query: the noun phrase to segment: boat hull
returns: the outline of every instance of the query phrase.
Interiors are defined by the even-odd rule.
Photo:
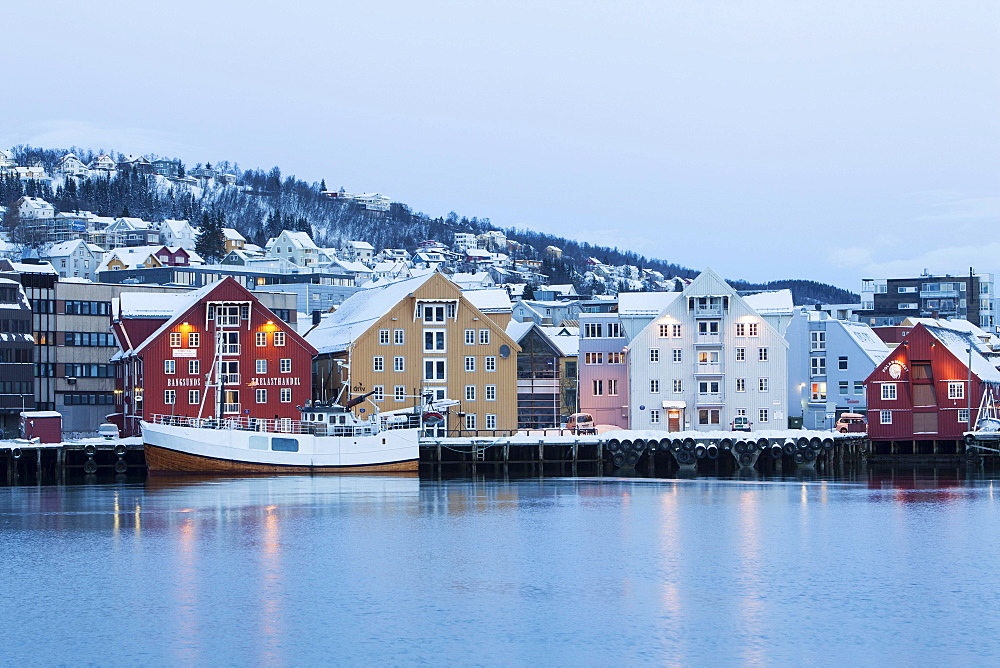
[[[324,437],[308,435],[170,426],[143,422],[143,440],[147,467],[150,473],[189,473],[268,474],[359,473],[416,471],[419,463],[418,431],[414,429],[388,430],[372,436],[346,437]],[[275,450],[272,439],[278,439],[284,448],[293,443],[297,451]]]

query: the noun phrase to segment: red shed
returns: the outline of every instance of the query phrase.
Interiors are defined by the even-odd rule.
[[[39,438],[40,443],[58,443],[62,442],[61,423],[61,414],[55,411],[31,411],[20,413],[20,425],[21,437],[25,439]]]
[[[920,449],[919,442],[960,441],[964,432],[975,427],[983,394],[988,385],[1000,386],[1000,372],[991,351],[980,338],[968,330],[921,324],[916,325],[889,356],[870,374],[866,382],[868,413],[868,433],[872,441],[912,441],[916,452]]]
[[[122,350],[112,359],[116,364],[116,407],[123,415],[123,436],[139,434],[138,422],[142,417],[157,414],[191,417],[241,416],[259,418],[300,418],[299,410],[311,397],[312,360],[316,350],[287,323],[283,322],[231,276],[192,292],[179,295],[123,293],[116,305],[112,328]]]

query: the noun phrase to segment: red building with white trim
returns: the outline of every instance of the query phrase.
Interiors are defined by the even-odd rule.
[[[239,416],[259,418],[299,418],[299,410],[311,397],[312,359],[317,350],[281,320],[231,276],[190,293],[176,294],[123,293],[115,305],[112,329],[121,350],[112,360],[116,365],[116,412],[123,435],[137,435],[142,416],[161,414],[190,417]]]
[[[957,454],[957,445],[965,432],[975,428],[983,395],[987,386],[1000,386],[1000,373],[996,365],[1000,361],[981,339],[969,331],[917,324],[866,380],[868,433],[877,454]]]

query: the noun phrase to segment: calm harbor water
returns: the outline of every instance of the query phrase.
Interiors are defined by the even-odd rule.
[[[515,481],[421,480],[415,477],[295,477],[0,488],[0,574],[6,590],[0,601],[6,633],[3,664],[455,664],[941,664],[995,663],[1000,655],[1000,530],[1000,481],[903,478],[856,482],[609,479],[552,479]]]

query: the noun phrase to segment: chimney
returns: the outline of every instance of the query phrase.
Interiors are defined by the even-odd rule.
[[[312,325],[315,326],[319,325],[321,321],[321,310],[312,310]]]
[[[939,318],[939,314],[938,310],[932,310],[931,313],[931,318],[935,320]]]

